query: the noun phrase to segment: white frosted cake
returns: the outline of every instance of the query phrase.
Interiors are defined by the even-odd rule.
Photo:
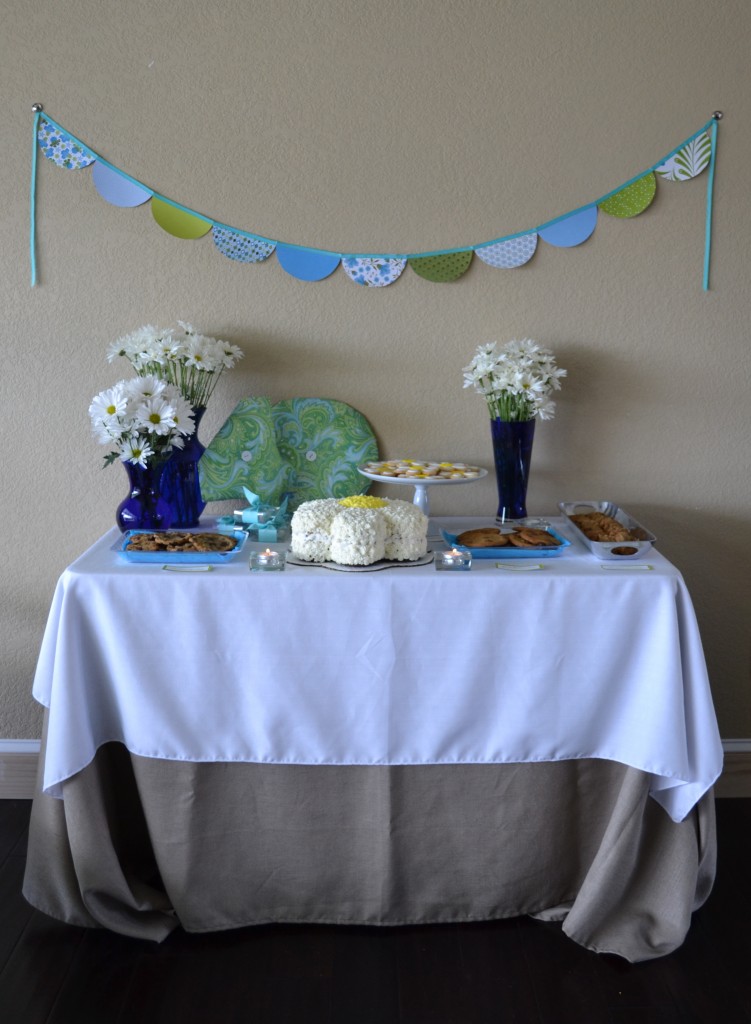
[[[369,565],[383,559],[401,561],[418,559],[426,554],[428,518],[413,504],[402,500],[377,498],[369,496],[354,496],[341,499],[330,498],[304,502],[295,512],[291,521],[291,553],[300,559],[317,562],[331,561],[345,565]]]

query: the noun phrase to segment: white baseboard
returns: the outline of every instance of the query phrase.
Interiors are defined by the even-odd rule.
[[[41,742],[37,740],[6,739],[0,741],[0,799],[32,799],[35,791],[36,776]]]
[[[40,740],[0,739],[0,799],[32,799],[34,795],[40,745]],[[723,739],[724,759],[724,771],[715,786],[716,797],[742,797],[751,798],[751,739]]]

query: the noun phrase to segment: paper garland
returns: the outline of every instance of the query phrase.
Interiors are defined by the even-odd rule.
[[[302,281],[315,282],[329,277],[341,264],[349,280],[366,287],[385,287],[399,279],[407,265],[424,280],[443,283],[456,281],[468,270],[475,252],[482,263],[494,268],[511,269],[523,266],[533,258],[540,240],[556,248],[571,248],[586,242],[596,230],[598,211],[619,218],[633,218],[648,208],[655,198],[658,178],[664,181],[689,181],[709,167],[703,287],[708,290],[712,213],[712,194],[719,113],[657,163],[595,201],[553,219],[533,229],[474,245],[430,252],[348,254],[275,240],[222,224],[156,192],[108,162],[40,110],[41,106],[35,103],[34,134],[35,144],[32,164],[30,252],[33,286],[36,282],[35,198],[38,150],[57,166],[76,171],[92,166],[91,177],[98,194],[112,205],[130,209],[150,202],[153,219],[165,232],[182,239],[197,239],[211,233],[215,247],[223,256],[240,263],[261,263],[274,253],[285,272]]]

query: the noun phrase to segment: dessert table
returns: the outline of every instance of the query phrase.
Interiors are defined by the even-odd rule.
[[[165,571],[161,564],[130,564],[112,549],[120,534],[111,530],[62,574],[55,593],[37,669],[33,696],[47,708],[39,789],[34,801],[24,893],[33,906],[63,920],[161,940],[177,923],[194,932],[276,921],[382,924],[490,919],[530,912],[561,920],[568,935],[585,946],[639,960],[665,954],[683,942],[693,910],[707,897],[714,877],[715,837],[711,787],[722,769],[722,752],[694,610],[681,574],[654,549],[636,561],[605,567],[578,541],[561,518],[550,521],[572,544],[536,569],[494,559],[474,559],[470,572],[437,572],[431,564],[357,573],[290,564],[283,573],[248,573],[247,552],[206,572]],[[448,517],[430,522],[434,547],[440,525],[455,533],[483,521]]]

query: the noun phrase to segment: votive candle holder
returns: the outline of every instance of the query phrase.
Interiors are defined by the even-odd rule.
[[[434,562],[435,569],[439,571],[466,571],[470,570],[472,562],[472,557],[469,551],[462,551],[455,548],[447,551],[435,551]]]
[[[252,551],[249,556],[249,568],[251,572],[275,572],[284,571],[286,564],[286,556],[284,551],[275,551],[268,548],[262,551]]]

